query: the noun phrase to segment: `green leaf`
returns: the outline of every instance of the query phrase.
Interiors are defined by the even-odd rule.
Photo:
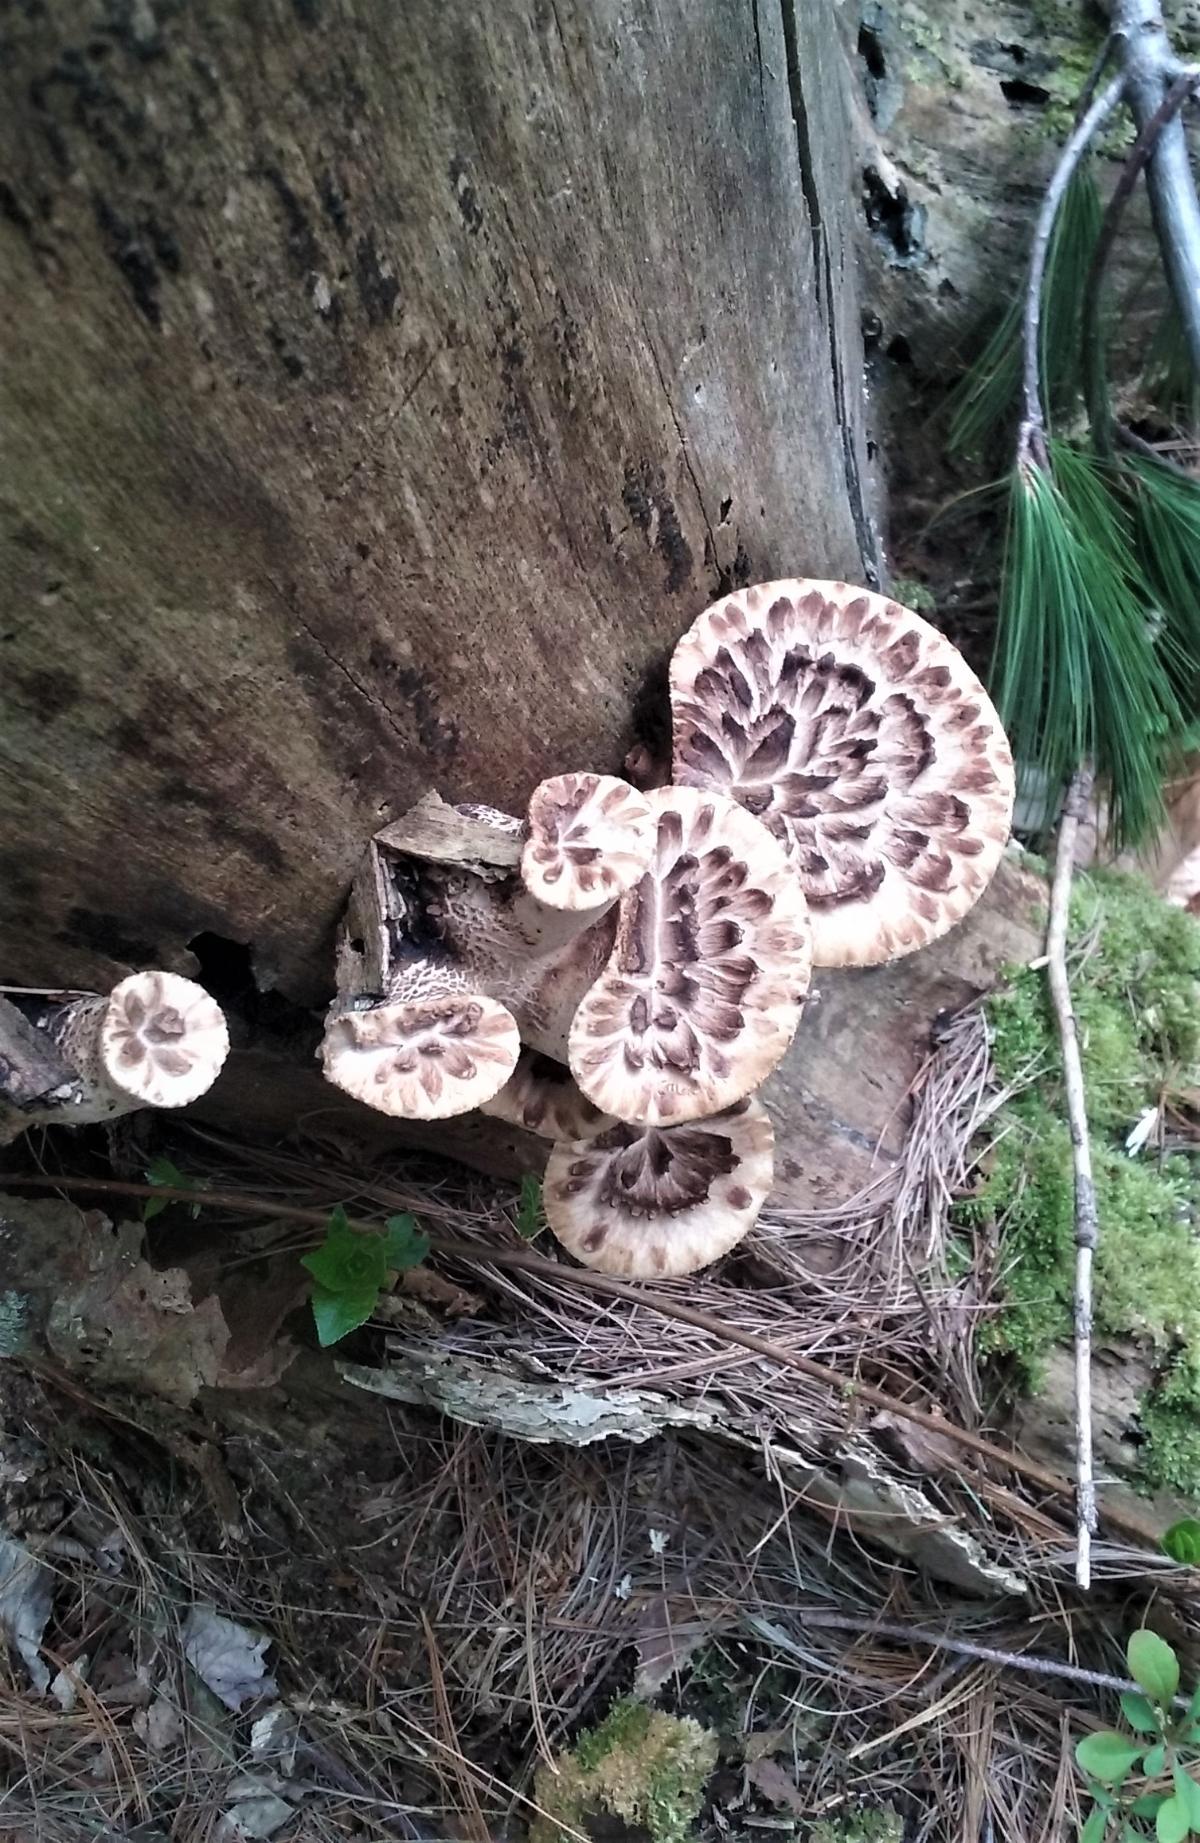
[[[1188,1708],[1188,1717],[1192,1720],[1200,1719],[1200,1682],[1198,1682],[1191,1695]]]
[[[1079,1843],[1102,1843],[1107,1825],[1107,1814],[1103,1809],[1095,1808],[1080,1830]]]
[[[404,1271],[421,1264],[429,1253],[430,1245],[428,1236],[419,1230],[415,1218],[408,1213],[389,1218],[386,1223],[383,1241],[385,1268],[389,1271]]]
[[[1190,1824],[1187,1808],[1177,1795],[1166,1799],[1159,1809],[1155,1822],[1158,1843],[1183,1843],[1189,1832]]]
[[[145,1169],[146,1183],[175,1189],[196,1190],[209,1188],[207,1180],[189,1178],[168,1158],[164,1156],[156,1159]],[[142,1218],[147,1224],[170,1206],[171,1198],[150,1198],[143,1205]],[[198,1215],[200,1206],[194,1202],[189,1208],[193,1217]]]
[[[1172,1559],[1185,1565],[1200,1566],[1200,1520],[1193,1518],[1184,1518],[1171,1525],[1161,1538],[1162,1551]]]
[[[1175,1765],[1172,1774],[1176,1797],[1187,1812],[1190,1830],[1200,1832],[1200,1786],[1181,1766]]]
[[[1161,1732],[1162,1725],[1156,1710],[1146,1697],[1136,1692],[1123,1692],[1120,1697],[1120,1704],[1126,1720],[1135,1732],[1143,1734],[1156,1734]]]
[[[386,1264],[383,1238],[375,1234],[359,1232],[351,1229],[343,1207],[339,1205],[332,1211],[325,1239],[319,1248],[302,1258],[302,1264],[326,1291],[361,1295],[372,1288],[376,1294],[386,1278]]]
[[[525,1240],[533,1240],[540,1232],[544,1225],[541,1182],[536,1175],[527,1172],[522,1179],[516,1221],[518,1232]]]
[[[1144,1794],[1134,1800],[1129,1808],[1132,1814],[1139,1817],[1154,1818],[1163,1803],[1166,1802],[1167,1794],[1162,1793]]]
[[[343,1291],[331,1291],[318,1284],[313,1288],[311,1302],[319,1342],[322,1347],[328,1347],[343,1338],[369,1319],[378,1299],[378,1288],[371,1288],[358,1293]]]
[[[1166,1752],[1164,1744],[1160,1743],[1147,1751],[1143,1760],[1143,1771],[1147,1777],[1156,1777],[1164,1771]]]
[[[1131,1634],[1127,1647],[1127,1660],[1130,1674],[1150,1699],[1168,1710],[1179,1687],[1179,1662],[1172,1648],[1154,1632],[1143,1628]]]
[[[1121,1734],[1110,1731],[1103,1731],[1085,1737],[1078,1742],[1075,1751],[1076,1760],[1082,1770],[1105,1785],[1120,1784],[1128,1775],[1141,1751],[1140,1746]]]

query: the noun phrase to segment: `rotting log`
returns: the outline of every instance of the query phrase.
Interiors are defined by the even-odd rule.
[[[858,317],[848,241],[849,139],[833,1],[513,0],[482,10],[459,0],[267,0],[251,8],[50,0],[7,12],[0,35],[0,274],[7,332],[0,390],[4,618],[0,619],[0,974],[14,981],[104,990],[135,966],[252,972],[259,989],[313,1007],[332,991],[332,930],[367,838],[429,787],[519,811],[538,779],[559,769],[617,769],[646,711],[662,721],[664,659],[679,633],[722,588],[787,572],[871,579],[870,523],[861,486]]]

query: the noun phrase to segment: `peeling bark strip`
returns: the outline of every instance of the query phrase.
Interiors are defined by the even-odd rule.
[[[517,811],[546,773],[620,765],[640,685],[719,588],[796,569],[860,581],[862,517],[847,490],[846,452],[857,452],[855,391],[840,412],[836,378],[858,378],[857,313],[843,263],[849,160],[832,0],[778,8],[735,0],[514,0],[482,10],[461,0],[223,7],[50,0],[6,15],[0,70],[0,274],[11,346],[0,382],[0,504],[6,615],[0,618],[0,969],[13,981],[106,989],[133,965],[196,971],[187,945],[203,933],[252,952],[257,979],[309,1004],[327,997],[331,931],[367,839],[429,786]],[[799,168],[789,73],[800,70],[810,157]],[[810,219],[822,225],[822,298]]]

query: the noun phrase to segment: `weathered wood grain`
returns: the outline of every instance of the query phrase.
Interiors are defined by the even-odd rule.
[[[194,968],[186,944],[203,930],[250,946],[259,983],[314,1006],[331,991],[333,927],[367,838],[427,788],[516,810],[546,772],[618,766],[679,632],[721,588],[782,572],[861,576],[857,318],[844,219],[851,193],[832,0],[445,0],[141,1],[52,0],[6,8],[0,28],[0,267],[7,355],[0,371],[0,965],[11,979],[102,988],[134,965]]]

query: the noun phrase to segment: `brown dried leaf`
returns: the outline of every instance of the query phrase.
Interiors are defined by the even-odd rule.
[[[776,1806],[787,1809],[802,1818],[811,1815],[810,1800],[806,1798],[790,1775],[772,1759],[760,1758],[749,1763],[746,1768],[746,1777],[753,1786]]]

